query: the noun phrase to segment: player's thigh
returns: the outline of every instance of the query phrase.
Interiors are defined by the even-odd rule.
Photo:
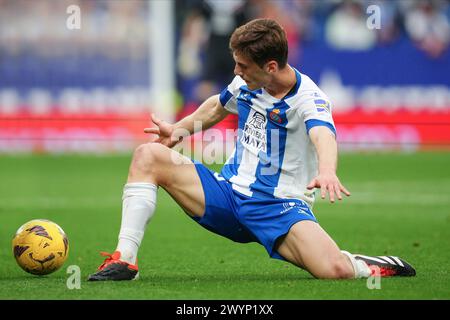
[[[194,163],[190,159],[179,153],[163,145],[155,143],[151,143],[139,147],[146,150],[138,151],[142,154],[136,158],[148,158],[150,163],[152,179],[154,183],[166,190],[177,203],[183,208],[185,212],[192,216],[198,217],[202,217],[205,210],[205,197],[202,184]],[[133,161],[142,161],[138,159],[133,159]]]
[[[340,259],[341,255],[339,248],[331,237],[323,230],[319,224],[313,221],[305,220],[297,223],[292,226],[288,234],[278,240],[276,245],[276,249],[280,255],[290,262],[309,271],[316,276],[325,273],[330,266],[330,262]]]

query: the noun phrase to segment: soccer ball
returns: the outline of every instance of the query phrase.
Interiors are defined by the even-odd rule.
[[[55,223],[51,221],[42,219],[28,221],[18,229],[12,241],[12,248],[14,256],[19,266],[26,272],[36,275],[44,275],[49,274],[59,269],[64,263],[67,258],[69,250],[69,246],[68,239],[64,231]]]

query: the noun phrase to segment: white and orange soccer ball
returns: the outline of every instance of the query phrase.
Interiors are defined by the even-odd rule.
[[[69,251],[69,244],[67,236],[61,227],[52,221],[41,219],[28,221],[18,229],[12,241],[12,246],[13,254],[19,266],[26,272],[36,275],[44,275],[49,274],[59,269],[67,259]]]

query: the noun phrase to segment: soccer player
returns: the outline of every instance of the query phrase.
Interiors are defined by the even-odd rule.
[[[371,256],[355,255],[341,250],[329,235],[322,229],[312,211],[316,189],[320,189],[321,198],[328,196],[331,203],[351,195],[336,176],[337,156],[336,131],[332,117],[332,103],[311,79],[287,63],[288,49],[285,31],[277,22],[269,19],[256,19],[236,29],[230,38],[230,47],[235,63],[235,78],[222,92],[205,100],[195,112],[173,125],[152,116],[155,127],[143,129],[146,133],[159,135],[155,142],[141,145],[135,150],[129,171],[128,180],[124,187],[122,219],[117,248],[113,254],[102,253],[107,257],[95,274],[89,275],[89,280],[130,280],[138,278],[137,254],[147,225],[155,211],[158,186],[164,188],[192,219],[210,231],[240,243],[257,242],[264,246],[270,257],[285,260],[307,271],[315,277],[333,279],[363,278],[376,274],[383,276],[415,276],[415,269],[403,260],[393,256]],[[201,121],[203,130],[209,128],[225,118],[230,112],[238,115],[239,132],[234,151],[219,174],[171,149],[186,136],[194,133],[194,122]]]

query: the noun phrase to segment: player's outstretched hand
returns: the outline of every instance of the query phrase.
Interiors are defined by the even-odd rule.
[[[154,134],[158,136],[153,142],[160,143],[170,148],[171,148],[183,140],[183,136],[177,137],[174,134],[174,126],[158,118],[153,114],[151,114],[151,120],[155,125],[157,127],[148,128],[144,128],[144,132],[150,134]]]
[[[332,173],[321,173],[308,184],[307,189],[311,190],[314,188],[321,188],[321,199],[325,199],[327,193],[329,194],[329,198],[331,203],[335,203],[335,194],[337,197],[337,199],[342,200],[342,194],[343,192],[346,196],[350,196],[350,192],[341,184],[336,174]]]

